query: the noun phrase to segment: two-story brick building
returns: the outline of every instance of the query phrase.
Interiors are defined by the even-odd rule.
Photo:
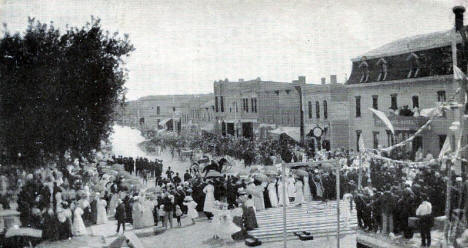
[[[255,132],[261,124],[279,125],[286,126],[300,126],[299,96],[295,86],[305,84],[305,77],[300,77],[292,83],[283,82],[263,81],[259,78],[253,80],[245,81],[241,79],[235,83],[227,80],[214,82],[215,110],[215,115],[218,123],[221,127],[221,133],[237,136],[253,137]]]

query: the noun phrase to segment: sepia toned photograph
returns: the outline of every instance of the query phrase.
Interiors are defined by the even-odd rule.
[[[468,84],[468,0],[76,0],[0,0],[0,206],[0,248],[154,248],[235,248],[258,247],[267,248],[306,247],[329,248],[468,248]]]

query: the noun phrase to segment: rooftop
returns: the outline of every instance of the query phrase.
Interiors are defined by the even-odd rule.
[[[388,43],[382,46],[375,49],[371,50],[364,54],[356,58],[352,59],[352,61],[360,61],[364,56],[368,59],[378,58],[382,57],[399,55],[402,54],[434,48],[448,46],[451,44],[452,38],[451,39],[453,30],[449,30],[443,31],[417,35],[404,38]],[[459,33],[456,34],[457,43],[460,43],[462,39]]]

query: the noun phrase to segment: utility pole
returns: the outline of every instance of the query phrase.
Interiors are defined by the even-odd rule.
[[[305,137],[304,130],[304,117],[303,106],[303,102],[302,97],[303,99],[302,93],[302,89],[300,85],[296,86],[294,86],[297,91],[299,95],[300,113],[300,140],[301,146],[304,146],[305,142],[304,141],[304,135]]]

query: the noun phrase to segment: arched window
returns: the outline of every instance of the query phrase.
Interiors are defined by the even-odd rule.
[[[419,56],[414,53],[411,53],[407,58],[406,60],[409,62],[409,66],[410,68],[407,78],[412,78],[418,77],[418,75],[420,71],[420,60]]]
[[[387,62],[384,58],[380,58],[377,62],[376,65],[380,68],[380,72],[378,76],[377,81],[382,81],[386,80],[388,67]]]
[[[318,101],[316,101],[316,118],[319,119],[320,119],[320,106]]]
[[[369,77],[369,66],[367,62],[365,57],[363,57],[361,64],[360,63],[359,67],[361,71],[361,76],[360,83],[364,83],[368,81]]]
[[[324,115],[324,119],[327,119],[328,117],[328,115],[327,102],[325,99],[323,102],[323,110],[324,114],[322,115]]]

